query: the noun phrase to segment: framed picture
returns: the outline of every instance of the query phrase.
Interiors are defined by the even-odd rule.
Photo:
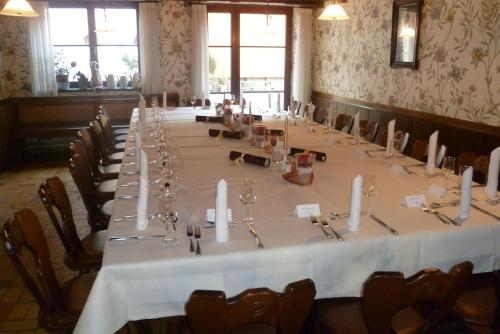
[[[393,6],[392,27],[391,49],[390,66],[393,68],[405,68],[418,69],[418,56],[419,34],[423,0],[394,0]]]

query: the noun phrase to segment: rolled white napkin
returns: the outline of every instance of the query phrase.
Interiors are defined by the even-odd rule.
[[[272,93],[268,92],[268,108],[271,109],[271,94]]]
[[[136,230],[143,230],[147,228],[148,222],[147,214],[148,202],[148,159],[146,154],[144,150],[140,148],[141,162],[140,172],[139,187],[139,195],[137,205],[137,213]]]
[[[440,167],[442,163],[447,150],[447,148],[445,145],[441,145],[437,155],[436,156],[435,164],[438,168]]]
[[[135,149],[136,167],[137,171],[140,171],[141,165],[141,161],[142,141],[142,134],[141,127],[139,127],[139,123],[138,122],[137,129],[137,130],[135,138],[135,145],[136,143]]]
[[[359,129],[360,123],[360,112],[357,112],[354,116],[354,118],[352,130],[351,134],[356,134],[357,129]]]
[[[167,107],[167,96],[166,91],[163,91],[163,101],[162,99],[163,103],[163,109],[166,109]]]
[[[216,242],[227,242],[229,233],[228,228],[227,202],[227,183],[223,178],[217,184],[216,211]]]
[[[429,142],[428,155],[426,169],[427,173],[431,174],[434,172],[436,153],[437,143],[439,131],[435,131],[429,138]]]
[[[360,222],[361,208],[361,201],[362,185],[363,179],[362,175],[358,175],[352,180],[351,200],[350,215],[348,223],[349,231],[358,231]]]
[[[407,132],[406,132],[403,138],[400,148],[400,152],[403,153],[406,146],[408,142],[410,134]]]
[[[277,100],[277,109],[276,109],[278,113],[281,112],[281,99],[280,94],[278,91]]]
[[[392,148],[394,137],[396,119],[392,120],[388,123],[387,141],[386,148],[386,156],[388,157],[390,156],[390,152]]]
[[[204,92],[203,90],[202,93],[201,100],[202,108],[206,106],[205,90]]]
[[[248,104],[249,106],[249,113],[251,116],[252,112],[252,105],[250,100]]]
[[[495,199],[498,197],[496,196],[498,185],[498,179],[500,164],[500,147],[498,147],[490,153],[490,158],[489,167],[488,171],[487,184],[485,188],[485,193],[488,198]]]
[[[462,177],[461,190],[460,209],[459,214],[459,218],[463,220],[468,219],[469,215],[471,200],[471,192],[473,172],[473,167],[469,167],[464,172]]]

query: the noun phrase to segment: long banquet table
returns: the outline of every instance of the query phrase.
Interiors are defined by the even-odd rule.
[[[248,288],[265,286],[280,292],[291,281],[310,278],[316,283],[317,298],[359,296],[362,284],[373,271],[394,270],[410,275],[423,268],[437,267],[445,271],[458,262],[469,260],[474,263],[474,272],[485,272],[500,269],[500,222],[472,208],[470,217],[461,227],[447,225],[419,208],[405,208],[401,203],[405,195],[426,194],[428,202],[436,200],[444,201],[458,197],[451,192],[446,198],[436,199],[428,190],[431,184],[444,184],[444,177],[427,178],[421,167],[408,167],[418,175],[391,173],[390,164],[411,165],[417,162],[408,157],[384,159],[383,152],[373,152],[374,157],[368,157],[363,151],[380,148],[373,144],[351,145],[345,134],[337,133],[330,135],[314,130],[313,126],[290,126],[290,145],[328,153],[326,162],[315,162],[313,186],[304,187],[287,182],[282,177],[283,172],[275,166],[267,168],[246,164],[235,164],[228,159],[229,150],[265,155],[262,149],[256,149],[243,140],[208,137],[208,128],[224,128],[223,124],[195,123],[194,116],[207,111],[179,108],[173,111],[163,111],[164,126],[170,141],[175,147],[179,170],[182,176],[175,202],[179,217],[176,227],[179,243],[172,247],[160,246],[160,238],[107,242],[102,266],[74,333],[112,333],[130,320],[147,319],[184,314],[184,306],[192,291],[199,289],[223,290],[230,297]],[[379,181],[379,193],[373,200],[373,212],[400,233],[395,237],[364,214],[358,232],[348,232],[346,218],[329,222],[344,236],[344,242],[326,238],[318,227],[311,224],[308,218],[295,218],[295,205],[319,203],[323,214],[349,211],[351,180],[358,174],[376,174]],[[203,254],[195,257],[189,250],[189,240],[186,235],[186,224],[205,225],[206,208],[214,208],[216,184],[222,178],[228,182],[228,204],[236,221],[241,217],[244,209],[238,198],[240,181],[244,178],[255,179],[257,200],[251,212],[256,219],[254,226],[265,246],[259,250],[245,224],[231,226],[228,243],[215,242],[215,229],[202,229],[201,247]],[[119,187],[116,194],[108,236],[158,235],[165,233],[164,225],[156,219],[151,220],[145,231],[136,231],[135,220],[113,221],[136,212],[136,199],[116,199],[120,195],[137,194],[137,187]],[[499,215],[500,208],[483,202],[482,188],[473,188],[473,196],[478,199],[477,205]],[[149,213],[157,212],[157,185],[150,187]],[[263,123],[272,128],[284,128],[284,121],[265,117]],[[136,169],[128,163],[135,161],[135,157],[125,155],[121,172]],[[138,180],[138,176],[120,174],[119,185]],[[443,213],[456,218],[458,207],[440,208]],[[150,180],[158,176],[157,168],[150,166]],[[132,147],[134,133],[130,133],[127,147]],[[145,146],[154,141],[147,132]],[[148,150],[149,158],[155,159],[155,150]],[[137,111],[130,122],[133,130]]]

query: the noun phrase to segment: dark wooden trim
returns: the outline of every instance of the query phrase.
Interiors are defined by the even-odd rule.
[[[484,134],[500,138],[500,127],[444,116],[438,115],[416,110],[393,106],[370,102],[344,97],[316,91],[312,91],[312,100],[323,99],[332,102],[341,103],[357,107],[388,113],[393,113],[398,115],[407,116],[419,120],[433,122],[445,125],[451,125],[455,128]]]
[[[211,6],[216,5],[225,7],[237,5],[258,6],[268,6],[272,7],[279,6],[295,7],[308,8],[320,8],[324,7],[324,0],[273,0],[269,1],[261,0],[190,0],[189,3],[192,4],[206,4]],[[337,2],[346,2],[344,0]]]
[[[291,94],[292,94],[291,89],[292,56],[293,20],[293,10],[290,8],[288,8],[288,12],[286,16],[286,37],[285,60],[285,64],[284,99],[284,107],[285,111],[289,107]]]

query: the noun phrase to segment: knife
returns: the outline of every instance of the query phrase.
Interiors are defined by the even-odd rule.
[[[392,234],[397,237],[398,233],[396,230],[389,226],[384,222],[380,219],[372,214],[370,214],[370,218],[371,218],[376,222],[386,229]]]
[[[494,218],[497,220],[500,220],[500,217],[476,205],[472,203],[470,205],[477,210]]]
[[[343,237],[330,226],[327,221],[325,217],[321,217],[321,224],[322,226],[330,229],[333,233],[338,241],[344,241]]]
[[[116,237],[109,237],[108,240],[111,241],[120,241],[129,240],[148,239],[161,238],[165,236],[163,235],[153,235],[149,236],[134,236]]]
[[[258,248],[264,248],[263,244],[257,234],[254,228],[249,224],[248,223],[248,227],[250,232],[254,238],[257,244]]]

